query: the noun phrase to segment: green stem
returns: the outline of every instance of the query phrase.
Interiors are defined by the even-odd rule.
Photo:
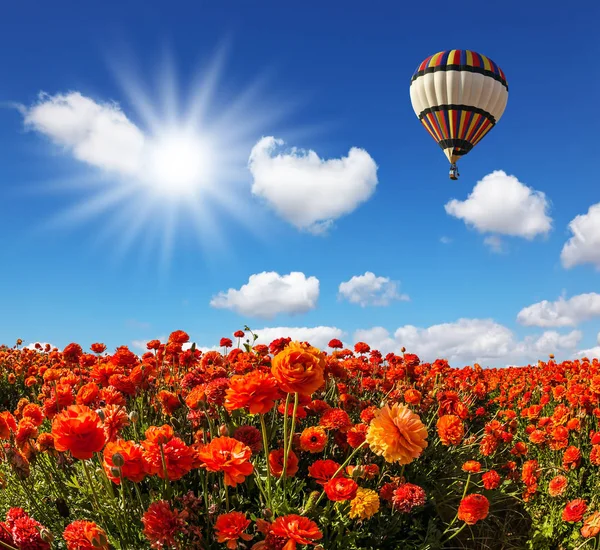
[[[291,428],[288,441],[284,448],[284,459],[283,470],[281,476],[285,483],[286,478],[287,474],[287,467],[289,455],[292,446],[294,434],[296,419],[297,408],[299,401],[299,394],[295,392],[294,397],[294,404],[292,417]],[[286,416],[287,414],[287,406],[288,402],[286,399]],[[288,394],[288,400],[290,395]],[[284,442],[285,445],[285,439]]]
[[[87,465],[87,461],[83,460],[81,462],[89,485],[92,491],[93,500],[98,513],[100,513],[100,508],[99,501],[95,486],[92,481],[92,479]]]
[[[269,459],[269,449],[267,433],[266,425],[264,415],[260,413],[261,432],[262,430],[263,445],[266,462],[267,482],[267,505],[271,508],[271,475]]]
[[[462,523],[464,524],[457,530],[445,541],[446,543],[455,537],[465,528],[467,524],[466,523]]]
[[[226,512],[228,513],[230,508],[229,499],[229,495],[227,483],[224,483],[224,487],[226,503]]]

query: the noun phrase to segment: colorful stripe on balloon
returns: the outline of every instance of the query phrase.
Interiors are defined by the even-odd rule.
[[[469,50],[449,50],[436,53],[423,61],[417,68],[411,79],[412,82],[420,76],[438,71],[447,71],[451,70],[475,72],[491,77],[502,83],[504,87],[508,90],[508,86],[504,72],[499,66],[486,56]]]

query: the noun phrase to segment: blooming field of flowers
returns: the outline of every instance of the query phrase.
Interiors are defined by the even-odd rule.
[[[327,352],[283,337],[264,347],[248,329],[221,340],[222,352],[196,350],[183,330],[173,332],[166,343],[151,341],[141,358],[122,346],[110,355],[103,344],[93,344],[89,353],[74,343],[62,350],[0,346],[0,550],[217,549],[292,550],[296,548],[355,549],[575,549],[600,547],[600,363],[586,359],[507,369],[451,368],[443,359],[427,365],[405,351],[384,356],[360,342],[350,351],[333,339]]]

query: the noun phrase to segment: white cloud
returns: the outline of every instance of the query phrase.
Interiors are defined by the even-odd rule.
[[[116,103],[98,103],[76,91],[65,94],[49,95],[44,93],[40,94],[38,102],[29,108],[22,108],[26,127],[33,129],[49,137],[54,143],[71,151],[75,158],[96,167],[128,176],[137,174],[141,168],[145,139],[140,129],[128,119]]]
[[[600,333],[598,333],[597,338],[597,343],[598,345],[592,348],[586,349],[579,351],[576,355],[580,357],[596,358],[600,358]]]
[[[342,282],[339,286],[339,297],[345,299],[354,304],[359,304],[364,307],[368,305],[379,306],[388,306],[393,300],[408,301],[409,299],[408,295],[398,293],[398,284],[386,277],[378,276],[371,272],[367,271],[364,275],[353,276],[349,281]]]
[[[253,330],[258,336],[256,343],[269,345],[269,343],[278,338],[290,337],[294,341],[306,341],[320,349],[326,350],[328,344],[331,339],[338,339],[342,340],[345,334],[344,331],[336,327],[326,326],[318,326],[316,327],[267,327]]]
[[[359,330],[354,333],[354,341],[364,341],[385,354],[389,352],[399,353],[400,347],[405,347],[409,353],[415,353],[424,361],[432,361],[438,358],[446,358],[454,367],[477,362],[485,366],[502,366],[509,363],[520,364],[546,358],[549,353],[573,353],[581,338],[581,332],[575,331],[564,335],[551,331],[535,336],[529,336],[519,342],[510,329],[490,319],[463,319],[450,323],[439,324],[424,328],[406,325],[397,329],[392,336],[383,326],[365,330]]]
[[[494,233],[531,239],[540,234],[546,234],[551,230],[552,220],[548,215],[549,203],[543,192],[536,191],[520,182],[516,177],[507,175],[504,171],[499,170],[487,175],[477,183],[467,199],[463,201],[454,199],[445,204],[445,210],[450,215],[463,220],[466,224],[471,225],[481,233]]]
[[[564,246],[561,252],[561,261],[563,266],[568,269],[581,264],[593,264],[596,268],[600,269],[600,202],[591,206],[586,214],[576,216],[569,224],[569,228],[573,235]]]
[[[452,243],[452,239],[446,236],[443,236],[440,238],[440,242],[443,244],[448,244]]]
[[[315,308],[319,294],[319,280],[313,276],[307,278],[302,272],[293,272],[287,275],[280,275],[275,272],[263,272],[249,276],[249,281],[238,290],[230,289],[226,292],[221,292],[210,301],[210,305],[215,308],[231,309],[242,315],[269,319],[281,313],[292,314],[304,313]]]
[[[287,153],[276,153],[276,149],[284,145],[283,140],[272,137],[263,137],[254,145],[249,158],[248,165],[253,177],[252,192],[267,201],[278,214],[297,228],[315,233],[322,233],[330,227],[334,220],[351,212],[371,197],[377,184],[377,165],[365,150],[353,146],[346,157],[326,160],[321,158],[312,150],[305,151],[293,148]]]
[[[574,296],[567,300],[564,296],[553,302],[544,300],[524,308],[517,314],[517,320],[520,324],[528,326],[550,327],[575,326],[582,322],[586,321],[595,317],[600,316],[600,294],[596,293],[587,293]]]
[[[484,238],[484,244],[489,247],[494,253],[499,254],[505,252],[504,243],[500,237],[496,235],[491,235]]]

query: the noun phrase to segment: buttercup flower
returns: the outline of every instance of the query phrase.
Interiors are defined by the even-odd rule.
[[[251,523],[242,512],[231,512],[230,513],[222,514],[218,517],[214,527],[217,537],[217,542],[222,543],[226,542],[227,549],[234,550],[239,546],[237,542],[240,538],[245,541],[251,540],[252,536],[244,532]]]
[[[271,532],[276,536],[287,541],[281,550],[295,550],[298,544],[310,544],[314,545],[316,540],[320,540],[323,535],[315,522],[305,517],[294,514],[290,514],[276,519],[271,526]]]
[[[379,511],[380,504],[380,500],[377,492],[371,489],[358,487],[355,498],[351,501],[350,505],[349,518],[364,520],[370,518]]]
[[[408,464],[420,456],[422,452],[427,446],[427,429],[418,416],[404,405],[394,404],[391,408],[387,405],[377,412],[369,427],[366,438],[367,442],[374,453],[383,456],[387,462],[397,462],[401,464]]]
[[[469,525],[473,525],[487,517],[489,510],[489,501],[484,495],[478,494],[470,494],[461,500],[458,511],[458,519]]]
[[[73,457],[82,460],[88,460],[97,452],[101,451],[106,441],[106,435],[100,418],[96,412],[83,405],[72,405],[55,417],[52,426],[52,433],[54,437],[56,451],[70,451]]]
[[[325,362],[320,351],[313,347],[296,342],[291,342],[272,359],[272,373],[282,390],[289,393],[297,393],[305,395],[311,395],[324,384],[324,374]]]
[[[96,523],[90,521],[80,520],[76,520],[67,526],[63,533],[63,537],[66,543],[67,550],[109,550],[107,535]]]

